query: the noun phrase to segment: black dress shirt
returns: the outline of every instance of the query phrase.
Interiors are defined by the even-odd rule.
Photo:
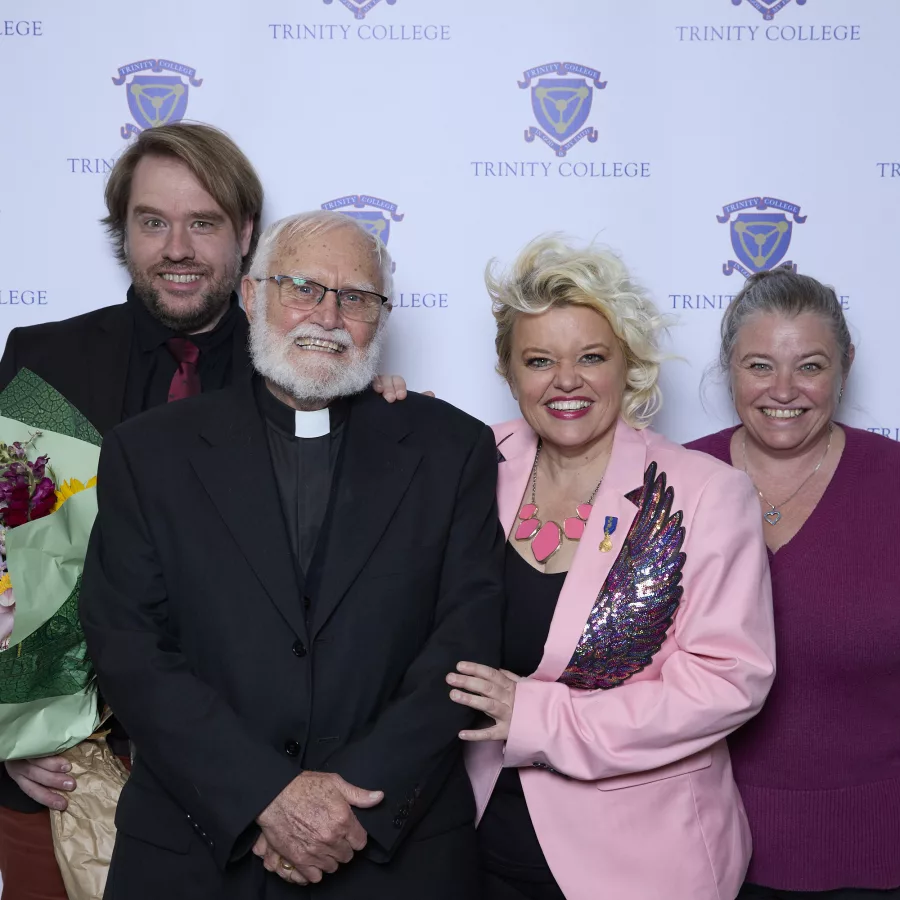
[[[486,870],[502,878],[547,886],[540,896],[557,896],[553,888],[555,880],[548,866],[532,824],[517,768],[503,768],[477,832],[483,865]],[[507,543],[504,581],[507,601],[504,628],[502,667],[517,674],[529,675],[537,669],[543,655],[543,650],[566,573],[543,573],[530,566],[511,545]]]
[[[305,438],[295,436],[296,411],[278,399],[268,390],[263,379],[256,377],[255,384],[257,400],[265,422],[267,438],[289,539],[302,572],[307,575],[315,552],[320,532],[326,517],[334,473],[337,463],[348,412],[346,400],[337,400],[329,406],[330,432],[319,437]]]
[[[213,330],[188,336],[174,331],[155,319],[130,287],[127,294],[127,302],[135,320],[123,408],[123,420],[167,402],[170,384],[179,365],[165,343],[172,337],[187,337],[199,347],[198,370],[202,392],[221,389],[233,382],[233,336],[235,324],[243,313],[239,308],[237,295],[233,294],[229,308]]]

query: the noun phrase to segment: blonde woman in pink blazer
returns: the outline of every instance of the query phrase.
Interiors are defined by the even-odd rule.
[[[734,900],[752,852],[746,818],[732,776],[725,736],[759,712],[774,676],[774,649],[770,580],[756,497],[747,475],[703,454],[688,451],[644,427],[659,404],[657,337],[662,320],[616,256],[595,248],[577,249],[553,237],[527,245],[508,274],[487,278],[497,324],[498,367],[521,407],[522,418],[495,427],[499,465],[498,507],[507,536],[507,612],[503,670],[465,661],[447,676],[452,700],[484,711],[486,728],[460,733],[470,745],[467,762],[477,803],[487,900],[566,898],[570,900]]]

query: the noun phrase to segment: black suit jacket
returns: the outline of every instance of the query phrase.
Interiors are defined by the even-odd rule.
[[[380,806],[356,812],[370,837],[365,860],[356,859],[325,882],[335,885],[371,860],[389,864],[408,835],[419,841],[473,823],[474,807],[457,733],[474,722],[470,711],[450,702],[445,676],[461,658],[499,663],[502,604],[502,536],[495,507],[496,455],[492,434],[483,424],[442,402],[413,395],[391,406],[371,391],[352,399],[328,514],[318,549],[321,575],[314,590],[298,574],[286,532],[266,438],[251,386],[247,384],[153,410],[114,429],[103,443],[98,480],[99,510],[84,575],[81,616],[100,686],[137,746],[137,761],[118,807],[119,838],[106,897],[139,900],[168,883],[167,897],[208,896],[176,893],[179,883],[201,884],[211,897],[256,896],[268,877],[270,896],[298,890],[267,874],[248,850],[257,832],[253,819],[303,769],[336,772],[355,785],[386,792]],[[435,885],[454,875],[450,856],[434,865]],[[156,886],[145,881],[151,867],[163,880]]]
[[[134,317],[126,302],[64,320],[13,329],[9,334],[0,364],[0,390],[6,387],[21,368],[28,368],[50,384],[82,412],[103,435],[122,421],[124,396],[133,341]],[[0,763],[0,805],[24,811],[37,812],[43,808],[21,792]],[[250,363],[247,349],[248,327],[243,314],[235,324],[233,342],[233,373],[249,379]]]
[[[13,329],[9,334],[0,365],[0,391],[4,388],[21,368],[29,368],[55,388],[82,412],[103,435],[122,421],[124,396],[133,341],[134,317],[127,303],[102,308],[70,319]],[[250,377],[250,362],[247,349],[248,329],[246,318],[242,314],[235,324],[233,339],[233,369],[236,381],[240,375]]]

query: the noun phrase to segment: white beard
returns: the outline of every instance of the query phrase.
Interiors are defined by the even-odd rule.
[[[250,352],[254,367],[263,376],[302,404],[326,404],[337,398],[353,395],[367,389],[377,372],[385,331],[380,322],[372,339],[366,347],[360,348],[355,345],[349,332],[343,329],[328,331],[315,324],[301,324],[283,336],[274,332],[267,321],[265,308],[261,308],[250,324]],[[342,344],[346,349],[340,354],[296,348],[294,341],[301,337],[314,337]]]

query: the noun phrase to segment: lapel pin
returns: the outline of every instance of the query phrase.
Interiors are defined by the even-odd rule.
[[[606,516],[604,523],[604,537],[599,546],[599,550],[604,553],[612,551],[613,546],[610,538],[617,528],[618,518],[611,516]]]

